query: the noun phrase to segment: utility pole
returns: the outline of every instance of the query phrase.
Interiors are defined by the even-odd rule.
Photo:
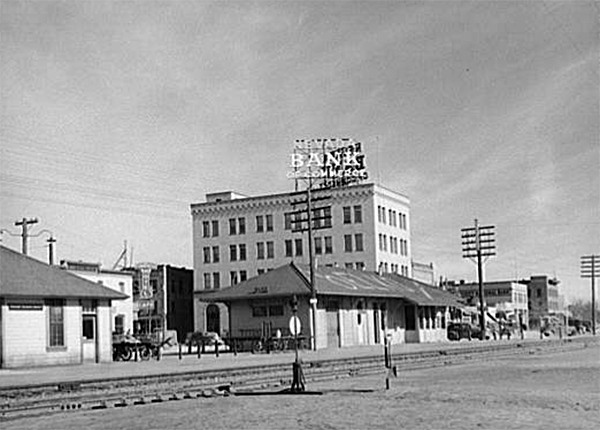
[[[474,227],[465,228],[461,229],[463,258],[476,259],[478,271],[479,296],[480,312],[480,320],[481,340],[485,339],[486,332],[485,317],[485,303],[483,283],[483,258],[488,257],[495,256],[495,242],[494,233],[495,226],[491,225],[487,226],[479,226],[477,218],[474,221]]]
[[[28,235],[28,226],[31,225],[38,223],[38,219],[36,218],[32,219],[28,219],[24,217],[22,220],[18,221],[15,222],[15,226],[21,226],[22,228],[22,235],[21,233],[22,241],[22,253],[27,256],[27,251],[28,251],[27,247]]]
[[[309,180],[309,184],[305,191],[300,193],[306,195],[305,200],[292,201],[292,206],[301,205],[306,205],[304,209],[295,210],[289,214],[295,216],[300,215],[297,219],[292,218],[292,232],[307,232],[308,238],[308,249],[311,295],[309,302],[311,306],[311,322],[312,328],[311,345],[311,349],[316,350],[317,295],[315,274],[314,251],[314,231],[319,229],[330,228],[331,224],[331,215],[315,216],[314,212],[325,210],[331,206],[314,207],[313,203],[320,201],[329,199],[329,196],[322,196],[314,197],[312,191],[312,181]],[[326,221],[322,224],[321,225],[321,221]]]
[[[592,332],[595,337],[596,334],[596,314],[595,291],[595,278],[600,276],[600,255],[587,255],[581,257],[581,278],[591,278],[591,310]]]
[[[47,241],[49,249],[49,265],[54,265],[54,244],[56,241],[56,240],[51,234]]]

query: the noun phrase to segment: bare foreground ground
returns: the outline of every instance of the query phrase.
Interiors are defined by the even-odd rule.
[[[323,395],[293,395],[210,398],[204,398],[96,411],[75,412],[23,419],[1,423],[2,429],[83,429],[87,430],[104,429],[162,429],[443,429],[600,429],[600,346],[596,345],[560,353],[538,353],[510,358],[452,366],[402,372],[394,379],[390,390],[385,390],[384,375],[355,378],[346,378],[328,382],[308,383],[308,390],[323,390]]]

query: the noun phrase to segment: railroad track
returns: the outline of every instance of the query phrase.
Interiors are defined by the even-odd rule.
[[[0,421],[15,419],[26,416],[44,415],[50,413],[115,408],[207,397],[224,396],[263,390],[283,389],[291,384],[291,360],[290,363],[259,365],[220,370],[199,370],[187,372],[105,379],[84,380],[61,383],[39,384],[0,388]],[[579,338],[575,339],[495,344],[489,343],[465,347],[396,354],[392,354],[392,361],[399,371],[459,364],[473,360],[494,359],[521,354],[531,354],[539,351],[564,350],[582,347],[598,339]],[[308,361],[303,362],[303,370],[307,384],[317,381],[377,374],[385,375],[383,356],[374,356]]]

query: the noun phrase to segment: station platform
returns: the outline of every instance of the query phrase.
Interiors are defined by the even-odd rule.
[[[207,370],[219,370],[266,365],[292,363],[295,356],[293,350],[289,351],[254,354],[247,352],[235,354],[228,352],[221,352],[218,357],[212,352],[203,353],[200,358],[195,354],[183,354],[180,360],[178,350],[163,354],[160,360],[96,363],[88,363],[73,365],[10,369],[0,369],[0,389],[5,388],[65,383],[84,380],[88,381],[126,378],[130,377],[173,374]],[[469,341],[408,344],[399,344],[391,346],[393,355],[421,352],[450,350],[456,348],[470,348],[495,344],[524,343],[539,341],[539,333],[528,332],[524,339],[498,340],[481,341],[477,340]],[[384,345],[374,345],[337,348],[331,348],[314,351],[310,350],[299,350],[299,358],[304,362],[313,362],[347,358],[355,358],[381,355],[383,362],[384,352]]]

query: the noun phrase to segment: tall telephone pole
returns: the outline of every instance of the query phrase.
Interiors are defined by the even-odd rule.
[[[22,220],[15,222],[15,226],[22,226],[22,235],[21,233],[22,241],[22,253],[26,256],[28,252],[27,243],[29,235],[28,234],[28,226],[38,223],[38,218],[28,219],[24,217]]]
[[[314,231],[325,228],[331,228],[331,223],[330,206],[312,206],[316,202],[329,199],[329,196],[322,196],[314,197],[312,190],[312,181],[309,179],[309,184],[305,191],[294,193],[296,195],[305,195],[304,199],[292,201],[292,206],[305,205],[305,209],[299,209],[289,213],[295,217],[292,220],[292,232],[307,232],[309,265],[311,292],[310,302],[312,315],[311,320],[312,330],[311,349],[316,350],[316,327],[317,321],[316,317],[317,311],[317,295],[315,279],[314,246]],[[329,212],[319,216],[318,212],[327,210],[329,208]]]
[[[592,332],[595,337],[596,334],[596,314],[595,291],[595,278],[600,276],[600,255],[587,255],[581,257],[581,278],[591,278],[591,310]]]
[[[54,244],[56,241],[56,240],[51,234],[47,241],[49,249],[49,253],[48,255],[49,261],[49,265],[54,265]]]
[[[478,270],[479,298],[480,306],[480,320],[481,340],[485,339],[486,330],[485,319],[485,303],[483,283],[483,258],[488,257],[495,256],[495,226],[491,225],[485,226],[480,226],[477,219],[474,219],[474,227],[465,228],[461,229],[463,258],[476,259]]]

